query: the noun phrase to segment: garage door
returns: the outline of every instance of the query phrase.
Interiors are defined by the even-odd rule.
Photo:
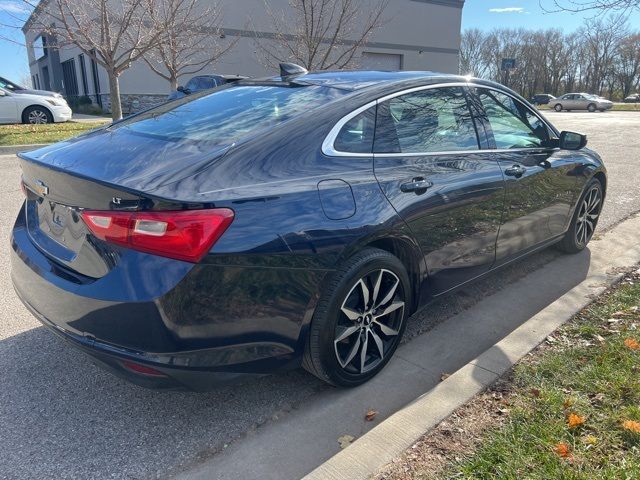
[[[402,68],[402,54],[375,53],[371,52],[363,52],[360,63],[361,63],[361,68],[365,70],[390,70],[388,71],[399,70]]]

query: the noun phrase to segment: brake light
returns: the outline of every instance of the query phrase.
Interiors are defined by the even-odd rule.
[[[217,209],[199,210],[144,212],[83,211],[82,216],[87,226],[96,237],[108,242],[144,252],[196,263],[205,255],[233,221],[234,211],[224,208]]]

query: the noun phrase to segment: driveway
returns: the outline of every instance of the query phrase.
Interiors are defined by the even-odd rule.
[[[414,316],[407,331],[406,355],[391,362],[384,375],[374,384],[350,391],[331,389],[303,371],[268,377],[249,384],[224,387],[206,394],[147,391],[123,382],[89,363],[89,359],[43,329],[17,300],[10,283],[7,246],[11,225],[22,200],[19,185],[19,171],[14,156],[0,156],[0,246],[0,294],[2,309],[0,313],[0,479],[129,478],[155,478],[182,474],[188,477],[192,467],[204,464],[213,467],[208,478],[234,478],[228,474],[236,468],[236,478],[252,478],[252,457],[240,462],[231,453],[240,452],[263,432],[270,431],[281,435],[260,448],[272,451],[279,471],[264,465],[261,478],[297,478],[337,451],[337,437],[345,432],[357,436],[373,425],[362,420],[367,408],[379,409],[378,421],[437,383],[442,372],[451,372],[475,353],[460,347],[459,338],[440,338],[437,349],[440,354],[426,371],[413,356],[422,355],[408,340],[463,313],[471,323],[477,310],[464,311],[486,298],[495,296],[560,255],[553,250],[545,250],[457,294],[441,300]],[[602,114],[551,113],[546,116],[560,127],[589,133],[590,145],[602,153],[610,173],[609,195],[599,227],[601,231],[640,210],[640,175],[637,166],[640,156],[640,114],[613,111]],[[506,317],[495,310],[496,322],[478,330],[475,350],[492,344],[521,323],[523,319]],[[559,295],[576,283],[589,264],[587,252],[573,260],[576,267],[554,279],[558,292],[546,290],[543,294]],[[400,381],[402,388],[385,389],[384,379]],[[522,307],[525,313],[541,307],[534,301]],[[491,311],[484,311],[478,321],[491,317]],[[551,300],[543,296],[535,301]]]

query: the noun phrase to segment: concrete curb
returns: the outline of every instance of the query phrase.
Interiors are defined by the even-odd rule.
[[[20,152],[28,151],[43,147],[50,144],[30,144],[28,145],[18,145],[4,146],[0,146],[0,155],[14,155]]]
[[[303,480],[365,480],[398,456],[450,414],[489,386],[575,314],[590,303],[596,295],[600,294],[622,277],[622,268],[637,265],[640,260],[640,246],[637,241],[637,233],[640,229],[640,217],[636,216],[619,224],[592,245],[594,251],[603,250],[590,266],[589,273],[583,281],[532,317],[499,342],[468,363],[434,388],[388,418],[356,441],[305,476]]]

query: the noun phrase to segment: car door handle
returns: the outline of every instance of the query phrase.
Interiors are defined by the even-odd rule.
[[[518,178],[522,177],[526,172],[526,168],[521,165],[517,164],[516,164],[506,169],[505,169],[504,173],[508,176],[510,176]]]
[[[425,190],[433,186],[433,183],[428,180],[421,177],[417,177],[412,179],[412,181],[408,183],[401,184],[400,188],[402,192],[408,193],[409,192],[414,192],[418,191]]]

